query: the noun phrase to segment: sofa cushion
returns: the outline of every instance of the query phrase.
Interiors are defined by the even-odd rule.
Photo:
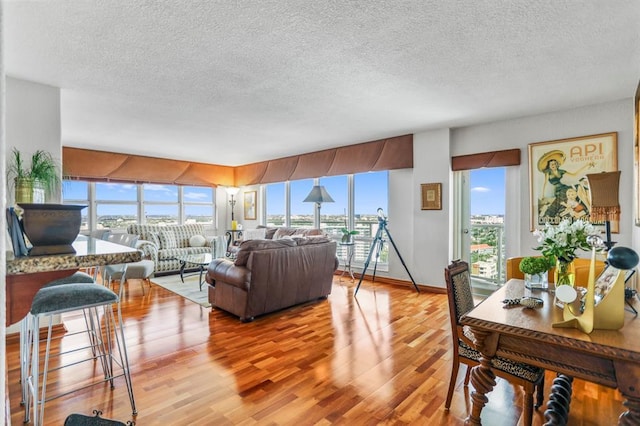
[[[274,234],[273,237],[274,240],[282,238],[286,236],[300,236],[321,235],[323,234],[322,230],[315,228],[297,228],[283,227],[279,227]]]
[[[161,249],[170,249],[177,248],[177,243],[176,238],[173,232],[164,230],[159,232],[160,246]]]
[[[281,249],[287,247],[292,247],[296,246],[296,242],[290,238],[288,239],[270,240],[264,239],[248,240],[242,242],[236,254],[236,258],[234,264],[237,266],[245,266],[250,256],[251,252],[258,250],[277,249]]]
[[[266,228],[258,228],[256,229],[251,229],[243,230],[242,235],[242,240],[245,241],[256,239],[266,239]]]
[[[292,238],[296,243],[299,246],[311,244],[319,244],[331,242],[330,238],[324,235],[320,235],[300,236],[294,235]]]
[[[195,235],[189,238],[189,246],[192,247],[204,247],[206,244],[206,239],[204,236],[200,235]]]

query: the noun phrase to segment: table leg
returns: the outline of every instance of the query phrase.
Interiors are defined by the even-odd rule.
[[[199,289],[201,292],[203,283],[202,277],[204,269],[204,268],[201,264],[199,267]]]
[[[471,371],[471,382],[474,388],[471,397],[473,403],[472,410],[464,425],[477,426],[481,426],[481,411],[488,401],[486,394],[491,392],[496,384],[496,377],[491,367],[491,360],[495,355],[498,342],[498,334],[472,328],[477,348],[481,353],[480,364],[474,367]]]
[[[640,375],[640,366],[621,361],[615,361],[614,365],[616,376],[618,383],[618,389],[626,400],[623,404],[628,410],[621,414],[618,420],[619,425],[625,426],[640,425],[640,384],[635,381]]]
[[[545,420],[548,420],[543,426],[563,426],[567,424],[571,399],[573,378],[562,374],[558,374],[551,387],[551,391],[547,405],[547,409],[544,413]]]
[[[186,266],[186,262],[182,260],[180,260],[180,277],[183,284],[184,282],[184,271]]]

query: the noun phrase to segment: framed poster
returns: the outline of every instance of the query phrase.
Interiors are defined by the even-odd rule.
[[[442,210],[441,183],[428,183],[426,184],[421,184],[421,210]]]
[[[574,220],[590,220],[590,200],[588,180],[585,175],[600,172],[617,171],[617,132],[559,140],[528,144],[531,216],[531,230],[550,224],[557,224],[566,218]],[[611,221],[611,232],[619,232],[619,221]],[[603,223],[594,223],[594,225],[603,225]]]
[[[244,193],[244,220],[257,220],[256,209],[256,201],[257,191],[249,191]]]

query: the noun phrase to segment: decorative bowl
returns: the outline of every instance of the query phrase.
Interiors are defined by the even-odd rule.
[[[19,207],[23,209],[22,217],[24,232],[32,246],[29,252],[29,256],[72,253],[76,253],[72,245],[79,233],[82,221],[81,210],[88,206],[82,205],[48,204],[19,203]]]

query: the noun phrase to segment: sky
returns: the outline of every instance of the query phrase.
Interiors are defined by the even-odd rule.
[[[485,168],[472,170],[470,173],[471,209],[470,210],[472,215],[505,215],[505,168]]]

